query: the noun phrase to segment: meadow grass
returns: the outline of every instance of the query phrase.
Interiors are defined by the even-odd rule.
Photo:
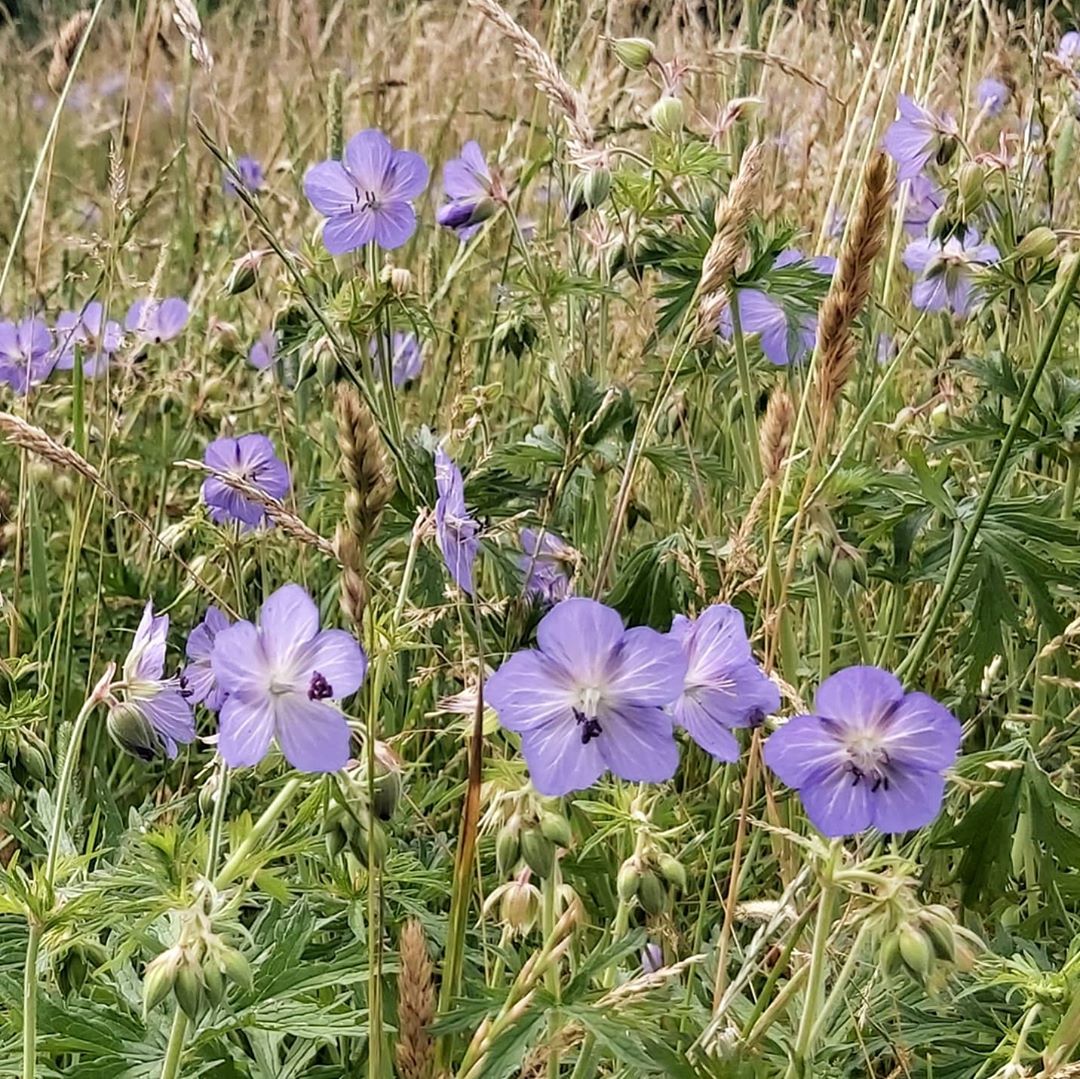
[[[96,2],[80,12],[30,7],[0,24],[0,313],[0,552],[0,1076],[478,1079],[649,1075],[1010,1079],[1080,1075],[1078,696],[1080,408],[1079,42],[1068,6],[913,0],[849,3],[394,2]],[[328,728],[242,761],[229,712],[194,704],[195,738],[164,729],[146,701],[193,692],[190,633],[215,606],[226,621],[249,620],[288,583],[312,596],[323,628],[345,630],[367,656],[362,688],[340,702],[352,734],[345,768]],[[512,682],[546,617],[589,609],[612,607],[629,628],[608,658],[635,654],[656,688],[691,616],[745,627],[753,654],[737,661],[720,731],[677,730],[679,765],[661,776],[677,694],[649,700],[653,736],[620,725],[612,669],[593,670],[553,760],[537,747],[546,682]],[[330,254],[334,226],[311,204],[311,170],[375,127],[431,165],[404,242]],[[961,744],[913,776],[850,680],[831,713],[819,687],[838,672],[866,666],[895,672],[946,744],[956,716]],[[276,489],[265,468],[223,469],[210,443],[266,435],[289,480]],[[446,204],[442,168],[475,139],[489,170],[476,197]],[[808,713],[843,747],[814,771],[784,742]],[[22,394],[16,325],[37,316],[47,328],[39,381]],[[229,632],[206,671],[256,675],[265,652]],[[103,363],[104,328],[76,339],[62,317],[94,301],[118,326]],[[559,783],[589,752],[627,747],[595,783]],[[899,96],[911,98],[926,160],[896,144]],[[320,709],[341,696],[305,669],[288,692]],[[186,301],[178,326],[139,321],[133,302]],[[163,668],[139,623],[149,600],[169,640]],[[598,649],[599,630],[564,637],[568,669]],[[835,807],[865,798],[866,821]],[[297,607],[276,640],[302,630]]]

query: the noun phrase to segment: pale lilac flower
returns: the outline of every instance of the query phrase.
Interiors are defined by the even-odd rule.
[[[253,766],[263,759],[274,740],[291,766],[306,772],[334,772],[344,767],[350,756],[350,731],[346,718],[335,703],[356,693],[363,681],[368,660],[353,636],[341,630],[320,630],[318,608],[302,587],[289,583],[272,594],[261,607],[257,625],[243,620],[217,633],[211,657],[214,678],[224,698],[219,717],[219,753],[230,767]]]
[[[523,528],[520,535],[521,544],[524,554],[518,558],[518,564],[525,576],[525,595],[543,604],[554,604],[566,598],[570,591],[571,574],[576,552],[562,539],[549,531],[543,531],[538,544],[536,531],[530,528]]]
[[[944,242],[925,238],[912,241],[905,250],[903,260],[906,267],[919,276],[913,287],[912,302],[917,309],[931,311],[952,311],[955,315],[965,316],[980,296],[974,280],[975,273],[979,267],[998,261],[999,253],[995,245],[980,243],[978,234],[970,229],[963,237],[953,236]]]
[[[495,182],[477,142],[470,140],[464,144],[461,156],[445,163],[443,173],[443,188],[448,201],[436,212],[436,220],[440,225],[455,230],[461,239],[468,240],[484,221],[496,212]]]
[[[304,179],[305,193],[315,209],[328,218],[323,231],[323,243],[332,255],[341,255],[375,241],[381,248],[392,249],[404,243],[416,229],[416,217],[411,200],[420,195],[427,185],[429,174],[428,166],[420,155],[408,150],[395,150],[387,137],[378,129],[369,129],[353,137],[345,147],[342,161],[327,160],[309,168]]]
[[[438,495],[435,508],[436,539],[450,576],[461,589],[470,595],[474,592],[473,567],[479,548],[479,524],[470,516],[465,503],[462,473],[440,446],[435,453],[435,476]]]
[[[189,319],[189,307],[186,301],[178,297],[172,297],[160,301],[155,299],[137,300],[130,308],[125,319],[124,328],[146,342],[158,344],[171,340],[181,333]]]
[[[190,743],[196,736],[191,708],[177,679],[164,677],[166,643],[169,625],[169,615],[154,616],[152,601],[147,603],[123,668],[122,703],[115,703],[110,711],[110,730],[124,748],[143,759],[150,760],[162,750],[172,759],[177,756],[177,743]]]
[[[389,344],[392,385],[397,389],[420,376],[423,364],[422,348],[415,334],[401,331],[395,331],[390,335]],[[382,352],[379,338],[372,338],[369,342],[369,355],[373,358],[375,378],[382,378]]]
[[[767,359],[775,365],[783,366],[803,360],[813,348],[817,330],[817,312],[804,311],[790,317],[780,302],[769,293],[761,289],[741,288],[736,291],[740,328],[744,335],[758,334],[762,351]],[[798,249],[787,249],[777,256],[773,267],[779,269],[803,262],[825,277],[835,273],[836,259],[826,255],[806,259]],[[724,339],[729,340],[734,336],[734,322],[730,307],[725,307],[719,318],[718,331]]]
[[[739,747],[731,728],[754,726],[780,707],[780,692],[758,665],[752,654],[741,612],[728,605],[712,605],[693,620],[677,616],[669,634],[683,649],[688,665],[682,693],[672,709],[675,724],[686,729],[696,743],[720,761],[738,760]]]
[[[980,81],[976,89],[976,102],[981,112],[992,117],[999,116],[1009,102],[1010,92],[1007,86],[999,80],[991,77],[986,77]]]
[[[930,220],[934,214],[945,202],[945,193],[941,187],[924,174],[919,174],[910,181],[904,207],[904,229],[912,234],[920,234],[925,232]]]
[[[1058,60],[1070,67],[1075,66],[1077,60],[1080,56],[1080,32],[1072,30],[1065,33],[1062,37],[1055,55]]]
[[[290,481],[287,465],[276,456],[272,442],[264,435],[253,433],[236,438],[220,438],[207,445],[203,462],[214,470],[245,481],[271,497],[280,500],[289,493]],[[211,520],[219,524],[235,521],[241,523],[245,530],[267,523],[264,508],[234,490],[213,474],[205,480],[202,487],[202,498],[209,508]]]
[[[764,761],[789,786],[798,791],[809,820],[827,837],[852,835],[872,826],[886,833],[910,831],[930,823],[939,813],[944,793],[944,773],[955,761],[961,740],[961,725],[949,711],[923,692],[906,694],[895,675],[875,667],[850,667],[826,679],[816,692],[814,714],[794,717],[768,737],[764,747]]]
[[[104,305],[98,301],[90,301],[79,311],[65,311],[58,316],[56,326],[56,339],[57,369],[70,370],[74,367],[76,348],[82,352],[84,375],[88,378],[96,378],[104,372],[115,353],[122,345],[122,332],[119,322],[105,319]]]
[[[942,159],[955,144],[958,133],[955,121],[948,117],[937,116],[906,95],[900,94],[898,100],[899,117],[886,131],[882,145],[898,165],[897,180],[911,179],[922,172],[932,159]]]
[[[671,716],[665,711],[681,694],[687,663],[678,643],[646,626],[626,630],[618,613],[591,598],[571,597],[555,605],[538,624],[536,650],[517,651],[489,679],[483,693],[504,727],[521,734],[522,750],[535,789],[545,796],[558,796],[593,785],[607,769],[628,781],[661,782],[673,777],[679,760]]]
[[[665,966],[662,945],[656,942],[647,942],[641,951],[641,970],[646,975],[655,973]]]
[[[260,334],[249,350],[248,359],[249,363],[258,370],[266,370],[275,362],[278,344],[276,332],[272,329],[267,329]]]
[[[7,384],[18,394],[25,395],[31,387],[39,384],[49,377],[56,361],[52,346],[52,338],[48,328],[41,319],[30,317],[16,323],[8,321],[0,322],[0,384]]]
[[[202,703],[208,710],[216,712],[220,709],[226,693],[218,686],[211,661],[214,644],[218,635],[231,624],[228,618],[218,607],[212,606],[207,609],[204,621],[192,630],[186,643],[186,655],[189,661],[180,677],[181,686],[191,703]]]
[[[230,196],[235,197],[241,187],[251,194],[259,193],[264,183],[264,172],[262,166],[255,158],[248,156],[240,156],[235,163],[235,171],[239,179],[228,170],[223,170],[223,191]]]

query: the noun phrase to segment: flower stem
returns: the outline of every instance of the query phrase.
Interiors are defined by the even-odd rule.
[[[182,1055],[188,1022],[186,1014],[181,1008],[177,1007],[175,1012],[160,1079],[177,1079]]]
[[[258,845],[283,811],[297,794],[303,782],[303,776],[293,776],[287,781],[267,808],[255,823],[250,831],[213,879],[214,888],[220,890],[227,886],[239,873],[244,862]]]
[[[1080,277],[1080,257],[1075,262],[1064,285],[1061,296],[1020,399],[974,513],[968,523],[963,538],[950,562],[944,583],[935,605],[916,644],[897,673],[910,681],[917,676],[935,641],[948,606],[957,588],[980,529],[1010,461],[1013,447],[1030,409],[1037,389],[1050,358]]]
[[[23,1079],[35,1079],[36,1055],[37,974],[39,948],[44,925],[36,918],[32,918],[30,924],[24,968],[23,1016],[23,1064],[22,1075]]]

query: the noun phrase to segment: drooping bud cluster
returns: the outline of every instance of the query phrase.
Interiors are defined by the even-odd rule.
[[[659,915],[667,909],[672,892],[685,890],[688,881],[685,867],[673,855],[650,846],[646,847],[625,860],[619,870],[616,883],[619,899],[626,904],[636,901],[648,915]]]
[[[974,948],[980,944],[975,936],[958,924],[952,911],[940,903],[909,911],[882,939],[879,953],[881,968],[888,977],[904,974],[923,986],[942,980],[955,968],[963,968],[971,964]]]
[[[540,801],[530,792],[524,792],[521,796],[508,801],[509,808],[496,837],[496,860],[500,873],[511,874],[522,861],[538,878],[547,879],[554,872],[558,848],[569,848],[574,840],[569,820],[549,801]]]
[[[371,855],[379,863],[386,857],[388,846],[386,833],[381,822],[390,819],[396,808],[401,790],[401,761],[386,744],[377,743],[375,750],[374,805],[369,804],[366,765],[362,762],[354,762],[342,772],[338,782],[332,789],[332,801],[323,823],[324,838],[331,858],[335,858],[346,849],[366,866]]]
[[[177,1004],[190,1019],[197,1020],[208,1007],[215,1007],[225,1002],[230,983],[243,992],[251,989],[252,971],[246,958],[213,930],[207,903],[201,900],[191,909],[183,914],[179,938],[175,944],[160,954],[147,966],[143,987],[145,1014],[160,1004],[171,994],[175,997]]]

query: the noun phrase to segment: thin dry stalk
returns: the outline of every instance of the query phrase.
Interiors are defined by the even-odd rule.
[[[854,322],[864,307],[873,282],[874,263],[884,244],[892,183],[887,157],[878,152],[870,161],[864,175],[860,202],[846,236],[833,282],[822,306],[817,335],[817,378],[819,413],[823,423],[831,412],[851,373],[855,361],[856,343],[853,331]]]
[[[718,202],[714,214],[715,233],[703,263],[698,293],[701,298],[698,311],[699,325],[703,333],[715,332],[716,323],[727,302],[726,287],[731,280],[746,243],[746,233],[756,201],[764,170],[764,150],[760,143],[754,143],[744,152],[738,172],[732,181],[725,197]]]
[[[401,934],[398,1015],[398,1040],[395,1051],[395,1058],[400,1079],[431,1079],[434,1069],[434,1044],[429,1032],[435,1016],[435,997],[433,967],[428,954],[426,938],[421,923],[414,919],[407,922]]]
[[[344,612],[359,630],[369,596],[366,566],[366,548],[377,531],[384,510],[393,495],[394,482],[378,427],[371,413],[353,386],[341,382],[336,392],[336,410],[341,466],[347,488],[344,505],[344,520],[337,528],[335,543],[338,558],[342,566],[341,603]]]
[[[751,59],[776,68],[786,74],[803,81],[822,91],[830,100],[841,106],[846,106],[846,100],[836,95],[826,82],[807,71],[782,55],[764,50],[741,47],[734,48],[718,48],[714,51],[718,56],[738,61],[744,58]]]
[[[189,45],[192,57],[208,74],[213,69],[213,60],[203,30],[199,14],[192,0],[173,0],[173,21]]]
[[[77,452],[58,443],[43,430],[10,413],[0,411],[0,433],[5,441],[24,449],[65,469],[81,475],[111,497],[116,497],[98,470]]]
[[[81,10],[67,20],[60,29],[54,41],[52,58],[48,69],[47,80],[49,86],[55,93],[60,93],[69,76],[74,58],[91,18],[91,10]]]
[[[564,116],[569,134],[568,147],[572,161],[579,165],[587,164],[594,141],[594,133],[581,95],[565,78],[554,61],[532,35],[522,27],[494,0],[468,0],[469,5],[477,10],[511,42],[518,57],[529,71],[537,88],[546,95],[557,110]]]

